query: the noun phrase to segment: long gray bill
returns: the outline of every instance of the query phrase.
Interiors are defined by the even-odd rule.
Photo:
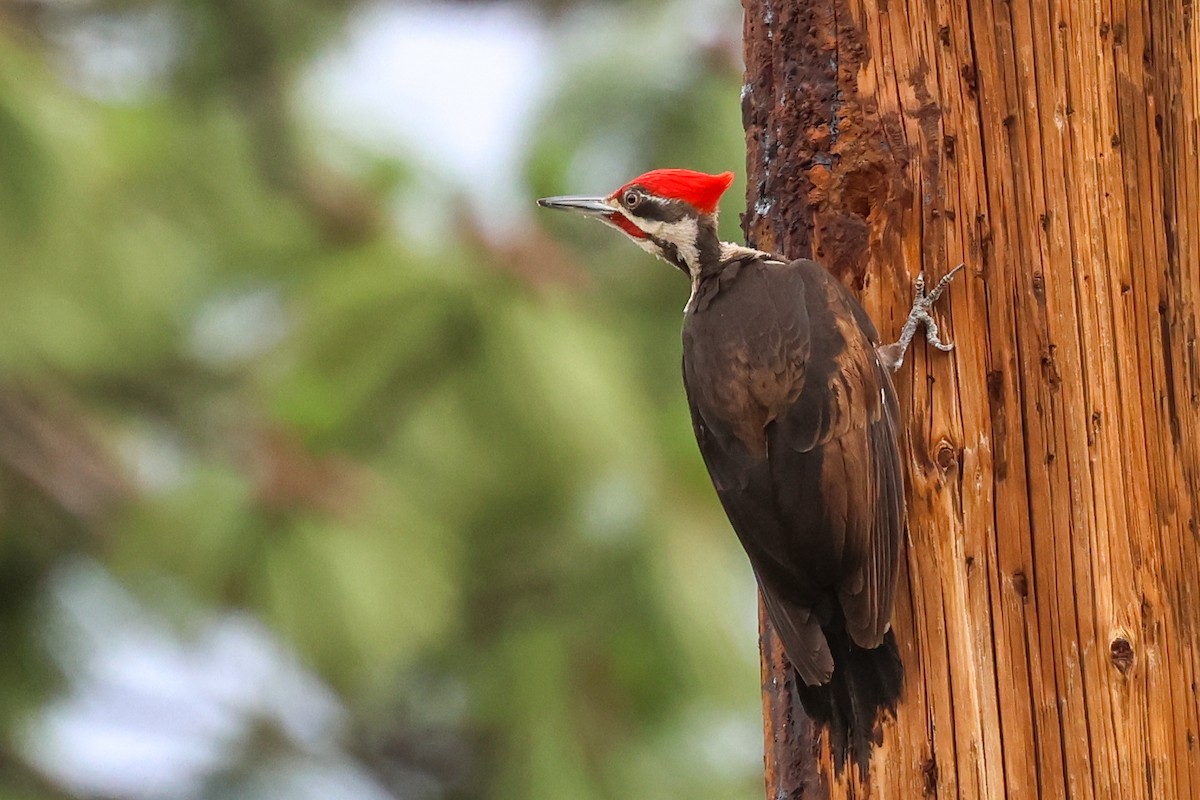
[[[614,209],[603,197],[585,196],[559,196],[539,199],[537,202],[540,207],[565,210],[591,215],[607,215],[613,213]]]

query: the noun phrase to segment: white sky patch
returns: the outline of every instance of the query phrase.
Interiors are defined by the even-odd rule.
[[[411,6],[373,5],[354,15],[349,22],[343,44],[318,59],[304,83],[301,98],[315,116],[316,126],[350,143],[384,155],[416,156],[435,174],[451,178],[479,205],[484,222],[499,229],[533,213],[521,192],[520,170],[527,130],[545,85],[542,76],[547,75],[547,31],[530,9],[512,3],[460,6],[425,4]]]
[[[190,349],[197,358],[213,366],[233,366],[262,354],[284,338],[288,334],[289,323],[280,292],[274,287],[257,287],[241,293],[231,294],[211,299],[200,308],[193,322],[189,340]]]
[[[304,782],[314,790],[323,784],[337,784],[344,790],[330,794],[314,791],[265,792],[243,796],[331,797],[366,800],[389,797],[338,750],[348,715],[333,692],[300,664],[296,656],[258,621],[242,613],[214,614],[185,633],[139,602],[95,562],[81,561],[61,567],[51,578],[47,644],[68,680],[68,692],[37,714],[25,728],[22,746],[26,758],[59,784],[75,794],[139,800],[188,800],[200,796],[210,776],[229,768],[262,724],[278,731],[286,744],[278,756],[291,765],[295,784],[300,763],[311,768]]]
[[[710,712],[688,727],[694,734],[688,743],[697,756],[697,762],[703,764],[711,774],[727,779],[752,773],[761,767],[762,751],[762,735],[760,722],[757,718],[746,715],[726,715]]]
[[[165,492],[175,489],[181,485],[188,475],[189,455],[186,445],[178,434],[167,425],[157,424],[149,420],[140,420],[123,432],[116,442],[116,451],[124,464],[126,473],[131,475],[138,487],[150,493]]]
[[[177,20],[169,8],[165,6],[104,11],[74,19],[69,25],[51,26],[51,37],[62,48],[60,68],[67,83],[86,95],[100,102],[118,104],[138,102],[164,88],[180,49]]]

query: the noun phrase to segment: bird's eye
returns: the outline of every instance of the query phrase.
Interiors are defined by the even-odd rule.
[[[641,203],[642,197],[638,192],[630,190],[625,193],[622,199],[623,204],[629,209],[633,209]]]

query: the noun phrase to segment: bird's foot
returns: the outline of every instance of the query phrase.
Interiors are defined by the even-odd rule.
[[[902,328],[899,340],[895,343],[879,347],[877,351],[882,362],[893,372],[900,368],[907,350],[917,330],[919,324],[924,324],[926,331],[926,340],[934,347],[944,352],[952,351],[954,344],[940,341],[938,326],[929,312],[933,305],[945,290],[958,272],[964,268],[965,264],[959,264],[937,282],[938,283],[926,294],[924,275],[922,271],[915,280],[913,304],[909,316]]]

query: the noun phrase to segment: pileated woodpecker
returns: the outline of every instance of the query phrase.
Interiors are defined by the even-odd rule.
[[[919,321],[926,323],[929,342],[945,351],[927,311],[959,268],[947,275],[927,296],[920,278],[913,308],[898,343],[881,347],[876,329],[856,299],[825,268],[810,260],[791,261],[717,238],[717,204],[734,177],[667,168],[643,174],[606,196],[544,198],[538,205],[596,217],[690,277],[692,290],[683,322],[683,376],[697,442],[717,493],[753,567],[769,617],[798,676],[794,689],[810,717],[828,727],[839,770],[850,754],[866,773],[878,714],[893,708],[902,687],[902,666],[890,626],[902,541],[906,528],[899,412],[891,372],[898,368]]]

